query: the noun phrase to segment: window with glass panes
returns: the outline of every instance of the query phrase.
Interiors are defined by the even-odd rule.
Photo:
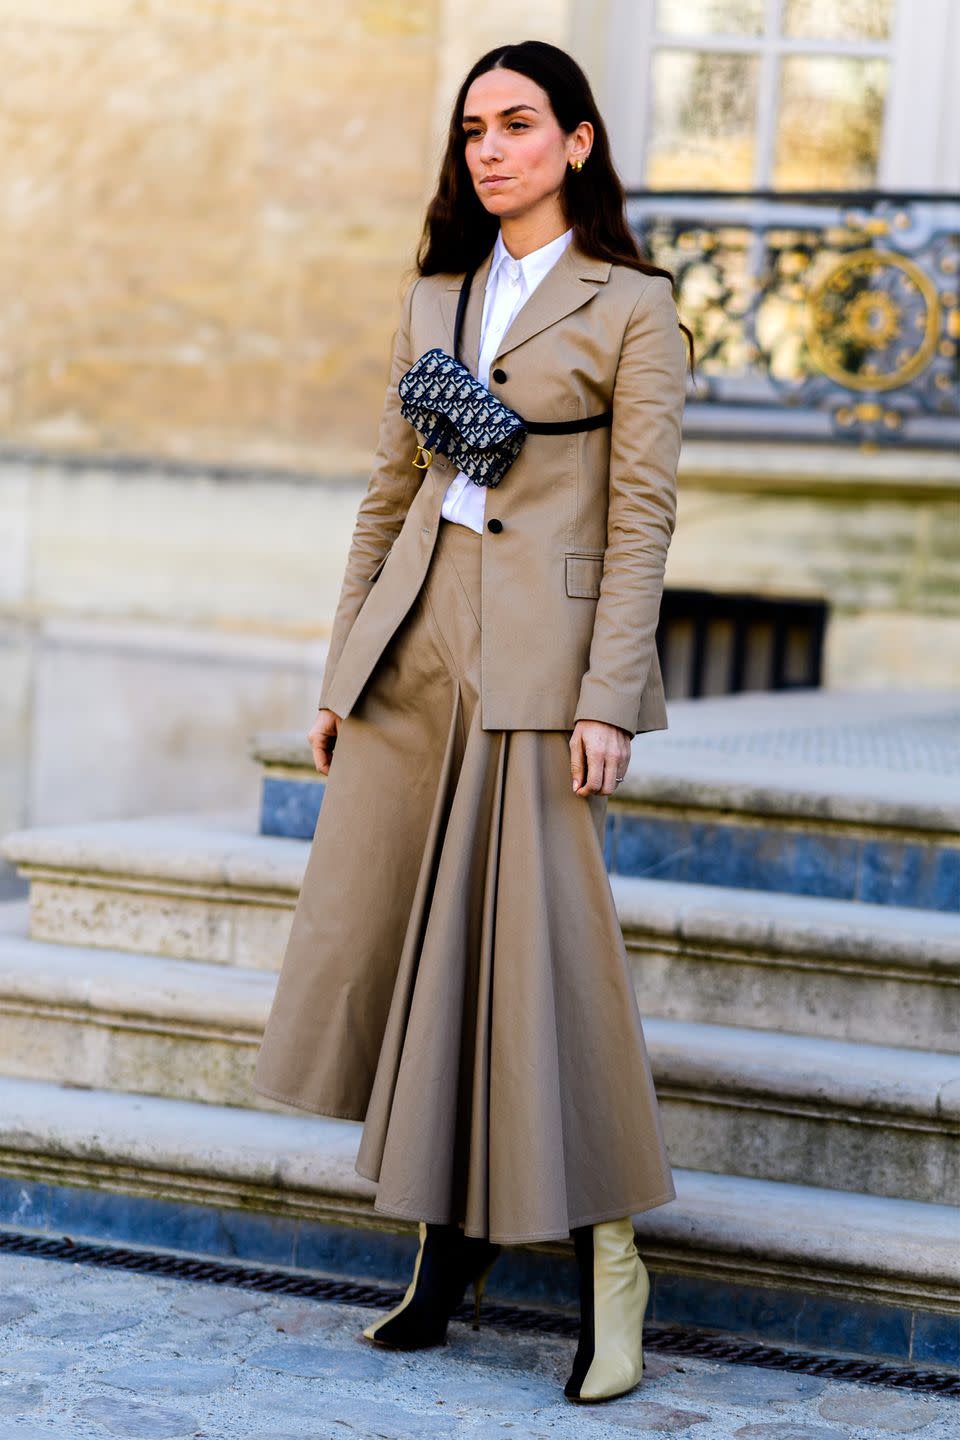
[[[612,14],[611,78],[619,72],[616,133],[619,165],[629,185],[659,189],[801,190],[874,188],[880,185],[885,124],[893,74],[897,0],[628,0]],[[640,65],[629,88],[624,88],[626,54]]]

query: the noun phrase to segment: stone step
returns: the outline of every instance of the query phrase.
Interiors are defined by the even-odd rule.
[[[960,912],[960,704],[955,693],[793,689],[670,701],[670,728],[636,737],[626,779],[611,798],[607,816],[606,853],[608,867],[614,874]],[[303,734],[266,732],[252,738],[251,751],[263,770],[259,827],[264,834],[312,838],[324,787]]]
[[[746,1026],[945,1051],[960,1051],[960,926],[953,917],[935,911],[614,875],[611,882],[633,963],[641,1014]],[[8,834],[1,848],[30,879],[30,934],[38,939],[276,970],[280,965],[309,850],[304,841],[257,835],[249,811],[227,816],[162,817],[32,829]]]
[[[954,917],[933,911],[684,883],[629,879],[613,875],[611,883],[633,971],[641,1014],[666,1018],[755,1027],[759,1029],[954,1053],[960,1052],[960,925]]]
[[[30,882],[30,934],[36,938],[78,945],[117,948],[184,959],[267,969],[279,969],[309,851],[303,841],[258,836],[253,811],[206,815],[164,815],[125,820],[38,827],[8,833],[0,843],[0,851]]]
[[[960,1056],[838,1040],[776,1034],[755,1029],[646,1017],[644,1025],[672,1163],[698,1169],[800,1183],[813,1175],[827,1178],[839,1189],[939,1203],[960,1194]],[[252,1090],[250,1079],[276,981],[269,972],[31,940],[8,926],[0,936],[0,1074],[289,1113],[292,1108]]]
[[[56,1236],[144,1245],[406,1285],[415,1248],[415,1226],[374,1211],[375,1187],[353,1170],[360,1127],[350,1122],[63,1086],[49,1082],[0,1078],[0,1225]],[[927,1365],[960,1366],[960,1263],[956,1212],[952,1207],[677,1168],[677,1200],[634,1217],[639,1248],[651,1273],[650,1323],[701,1327],[796,1346],[891,1356]],[[506,1247],[487,1284],[490,1300],[566,1305],[577,1300],[570,1241]]]

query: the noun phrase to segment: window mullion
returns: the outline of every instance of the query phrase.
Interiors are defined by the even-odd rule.
[[[782,0],[766,0],[766,16],[763,51],[761,57],[756,120],[753,185],[755,189],[769,188],[772,182],[776,136],[777,104],[780,56]]]
[[[647,184],[647,156],[651,126],[653,75],[654,68],[656,0],[611,0],[609,38],[605,69],[608,126],[617,167],[626,180],[627,188],[641,188]],[[643,84],[636,83],[638,75],[645,78]]]

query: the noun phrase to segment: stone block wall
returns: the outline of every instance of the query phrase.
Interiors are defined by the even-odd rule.
[[[456,0],[100,0],[0,0],[0,260],[5,281],[0,296],[0,832],[18,824],[256,801],[256,776],[247,754],[248,736],[265,728],[305,729],[315,708],[324,651],[353,518],[369,469],[401,293],[409,279],[453,97],[465,68],[495,41],[534,35],[570,44],[572,0],[540,0],[521,11],[499,0],[478,9]]]

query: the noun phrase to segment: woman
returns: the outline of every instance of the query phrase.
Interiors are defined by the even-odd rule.
[[[602,849],[607,802],[626,772],[633,735],[668,725],[655,642],[666,554],[673,530],[687,356],[667,272],[639,259],[601,118],[584,74],[567,53],[539,41],[498,47],[477,60],[458,91],[437,190],[428,210],[417,275],[404,297],[372,478],[358,512],[310,743],[326,790],[253,1083],[259,1092],[318,1113],[364,1121],[355,1169],[377,1184],[376,1211],[419,1221],[419,1249],[404,1300],[362,1333],[376,1343],[406,1350],[445,1342],[449,1315],[473,1283],[476,1322],[485,1278],[502,1245],[572,1237],[580,1271],[581,1337],[564,1394],[576,1401],[607,1399],[631,1389],[642,1376],[641,1328],[650,1282],[634,1242],[632,1215],[676,1198],[643,1033]],[[458,295],[471,271],[460,357],[481,382],[529,421],[572,422],[564,433],[532,433],[493,495],[438,454],[426,468],[416,433],[399,412],[398,380],[431,345],[452,353]],[[612,423],[579,424],[612,409]]]

